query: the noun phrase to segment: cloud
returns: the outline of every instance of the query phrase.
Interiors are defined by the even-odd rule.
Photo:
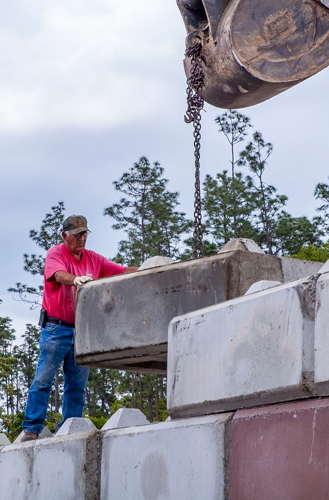
[[[55,128],[61,126],[97,127],[114,126],[139,118],[142,123],[153,117],[156,112],[163,112],[173,98],[170,94],[174,91],[171,81],[178,76],[172,69],[173,59],[181,61],[184,44],[184,32],[177,7],[169,2],[145,0],[139,2],[128,0],[105,2],[101,1],[87,2],[76,1],[40,2],[20,2],[16,0],[3,17],[0,26],[0,43],[8,48],[0,57],[0,63],[6,77],[0,81],[0,130],[7,132],[36,130],[42,128]],[[172,26],[180,27],[182,38],[179,43],[181,49],[177,52],[177,39],[171,36]],[[14,12],[20,13],[16,18]]]

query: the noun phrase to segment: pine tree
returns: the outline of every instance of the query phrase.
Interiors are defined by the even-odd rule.
[[[35,374],[39,353],[40,328],[31,324],[27,324],[25,333],[22,336],[23,342],[16,351],[16,358],[19,362],[21,378],[21,390],[25,399],[32,384]]]
[[[13,373],[15,361],[15,357],[13,355],[13,343],[15,339],[15,331],[12,327],[12,320],[7,317],[0,317],[0,401],[4,407],[5,413],[8,415],[15,412],[15,402],[14,400],[15,386],[13,382]]]
[[[321,239],[323,232],[318,223],[318,218],[314,218],[310,220],[305,216],[297,217],[293,217],[284,210],[278,217],[275,229],[274,240],[274,255],[291,256],[298,254],[302,247],[306,247],[313,245],[321,247],[323,243]]]
[[[34,229],[30,231],[29,237],[42,249],[46,252],[52,247],[61,242],[61,233],[64,220],[64,213],[65,211],[64,202],[60,202],[51,208],[51,212],[46,214],[43,220],[39,231]],[[43,291],[43,284],[40,284],[37,288],[26,285],[17,282],[15,287],[9,288],[9,291],[19,296],[19,299],[27,303],[31,304],[31,308],[40,307]],[[24,254],[24,270],[28,272],[34,276],[38,275],[43,277],[44,271],[45,254],[33,255]],[[55,393],[54,402],[54,410],[56,414],[59,410],[60,400],[59,387],[61,375],[60,370],[57,370],[55,377],[54,389]],[[52,394],[50,400],[52,402]]]
[[[215,245],[216,251],[231,239],[241,237],[256,239],[257,231],[253,224],[254,197],[252,189],[253,185],[249,177],[244,178],[240,172],[236,172],[234,181],[225,169],[222,173],[218,173],[214,179],[208,174],[203,185],[204,190],[203,207],[205,214],[205,229],[207,236],[211,236]]]
[[[233,210],[232,217],[233,215],[233,238],[239,237],[238,234],[238,221],[237,221],[239,209],[239,203],[238,194],[239,182],[236,183],[236,173],[237,159],[236,146],[246,138],[248,131],[252,126],[248,117],[235,110],[230,110],[222,115],[218,116],[215,120],[219,127],[219,132],[223,133],[230,145],[231,159],[230,157],[231,169],[231,188],[232,192],[231,197],[231,203]]]
[[[58,205],[51,207],[52,212],[47,214],[43,220],[39,232],[34,229],[30,231],[29,237],[41,248],[46,251],[61,242],[61,234],[64,218],[65,207],[63,202],[59,202]],[[40,284],[37,288],[26,285],[20,283],[16,283],[16,286],[8,289],[8,291],[14,293],[19,296],[20,300],[31,304],[31,308],[33,308],[41,305],[41,300],[43,292],[43,284]],[[24,262],[24,270],[28,272],[34,276],[37,275],[43,276],[44,272],[44,268],[45,254],[40,255],[32,254],[33,255],[24,254],[23,258]]]
[[[166,187],[169,181],[163,177],[164,170],[157,161],[151,165],[146,157],[141,157],[137,163],[117,181],[113,182],[115,189],[125,195],[120,201],[105,209],[103,214],[109,216],[116,221],[112,226],[116,230],[124,230],[128,238],[119,242],[118,249],[118,255],[114,258],[118,262],[138,266],[147,258],[156,255],[179,257],[180,236],[190,230],[191,223],[185,219],[185,214],[177,211],[178,199],[178,193],[168,191]]]
[[[273,144],[265,142],[260,132],[255,132],[252,137],[252,141],[248,143],[244,150],[240,154],[240,160],[236,163],[240,166],[247,166],[251,171],[253,178],[253,188],[255,192],[254,203],[254,210],[256,217],[256,224],[260,225],[259,235],[256,239],[259,244],[266,247],[269,254],[273,253],[272,248],[275,228],[277,219],[288,198],[284,195],[280,195],[276,194],[276,187],[269,185],[264,181],[264,174],[267,161],[273,150]]]

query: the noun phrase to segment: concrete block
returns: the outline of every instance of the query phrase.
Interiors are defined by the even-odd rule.
[[[329,324],[329,274],[326,273],[321,275],[317,283],[316,292],[316,305],[315,328],[315,339],[314,343],[315,355],[315,385],[317,393],[322,396],[325,395],[329,395],[329,336],[328,332]]]
[[[145,260],[139,268],[139,270],[141,270],[148,269],[165,265],[171,264],[174,262],[172,258],[168,257],[159,256],[155,256],[149,258]]]
[[[39,439],[42,439],[46,438],[53,437],[53,435],[49,429],[47,428],[49,427],[44,427],[39,435]],[[15,443],[20,443],[21,441],[21,439],[24,435],[24,431],[22,431],[19,435],[14,442]]]
[[[0,454],[0,498],[4,500],[54,500],[63,499],[72,500],[79,499],[92,500],[99,497],[100,482],[99,469],[101,439],[99,430],[93,432],[76,434],[20,443],[14,443],[4,448]]]
[[[102,428],[102,430],[105,430],[117,428],[145,425],[150,423],[146,418],[144,414],[138,409],[130,408],[122,408],[117,410],[105,424]]]
[[[252,252],[257,253],[265,254],[265,253],[252,239],[242,238],[239,238],[231,240],[227,243],[219,250],[218,254],[235,251],[239,250]]]
[[[81,365],[104,367],[136,371],[166,373],[168,324],[173,317],[216,304],[245,294],[252,284],[261,280],[286,281],[281,259],[275,256],[248,250],[242,245],[243,250],[227,251],[214,256],[163,266],[126,275],[115,276],[90,282],[79,289],[77,294],[75,350],[77,363]],[[296,269],[301,272],[300,277],[309,274],[299,263]],[[285,268],[291,267],[294,259],[288,259],[289,263],[285,264]]]
[[[211,499],[222,500],[226,499],[225,484],[228,480],[226,466],[228,458],[226,445],[229,437],[231,414],[225,414],[192,419],[152,424],[142,427],[106,431],[103,435],[101,484],[101,500],[119,499],[130,500],[190,500]]]
[[[10,444],[10,440],[8,438],[4,433],[0,433],[0,452],[2,448],[7,445]]]
[[[319,274],[323,274],[329,272],[329,260],[327,260],[322,266],[319,271]]]
[[[255,283],[249,288],[245,294],[246,295],[248,295],[254,293],[271,288],[273,288],[275,286],[281,285],[281,282],[278,281],[262,280]]]
[[[308,397],[313,396],[315,288],[317,277],[312,277],[239,298],[176,318],[170,323],[169,330],[168,359],[168,411],[171,416],[178,417],[204,414]]]
[[[316,274],[318,273],[322,266],[321,262],[308,261],[304,260],[285,257],[280,257],[281,264],[284,283],[291,282],[301,278]]]
[[[72,434],[79,432],[85,432],[92,431],[96,430],[96,428],[92,421],[88,418],[82,418],[74,417],[66,420],[57,432],[55,436],[62,436]]]
[[[329,400],[327,398],[289,403],[249,410],[238,411],[235,415],[232,424],[230,491],[229,500],[327,500],[329,488],[329,456],[328,452],[329,444],[328,422],[329,418]]]

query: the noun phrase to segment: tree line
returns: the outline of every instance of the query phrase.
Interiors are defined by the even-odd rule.
[[[287,196],[278,193],[276,188],[266,182],[266,172],[274,146],[265,140],[259,131],[254,130],[249,118],[234,110],[219,115],[215,120],[219,131],[226,138],[230,154],[229,167],[213,176],[206,175],[203,185],[203,213],[204,255],[212,255],[232,238],[251,238],[269,254],[294,257],[325,262],[328,258],[328,243],[326,237],[329,227],[329,184],[317,183],[313,196],[321,203],[316,209],[317,215],[310,219],[305,216],[294,217],[286,211]],[[144,155],[114,183],[114,188],[121,196],[119,201],[104,209],[104,216],[111,217],[113,230],[124,230],[125,236],[118,244],[117,255],[109,257],[116,262],[130,266],[139,266],[147,258],[155,255],[168,256],[178,261],[192,258],[192,233],[193,223],[179,208],[179,193],[168,191],[168,181],[159,162],[150,163]],[[88,381],[85,413],[100,428],[113,413],[122,406],[140,408],[150,421],[164,420],[167,416],[166,405],[166,378],[162,376],[93,368]],[[15,345],[15,334],[10,317],[0,317],[0,431],[5,431],[12,441],[19,433],[24,416],[24,409],[28,392],[34,377],[39,350],[40,328],[28,323],[20,345]],[[32,229],[29,236],[41,250],[41,254],[23,254],[24,270],[33,275],[40,276],[40,286],[32,287],[27,284],[17,283],[8,290],[33,308],[41,306],[43,287],[42,281],[45,254],[48,249],[61,242],[61,230],[65,215],[64,202],[59,202],[43,219],[39,230]],[[61,367],[56,375],[50,399],[46,424],[53,432],[59,420],[63,394],[63,377]]]

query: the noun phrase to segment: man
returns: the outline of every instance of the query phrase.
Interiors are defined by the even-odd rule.
[[[24,435],[21,441],[36,440],[43,427],[53,380],[59,365],[63,360],[64,384],[62,415],[62,420],[58,425],[58,429],[68,417],[81,417],[85,400],[85,390],[88,378],[89,368],[76,366],[74,358],[74,334],[75,312],[76,288],[91,280],[108,276],[136,271],[138,267],[125,267],[110,261],[95,252],[85,249],[86,242],[89,230],[86,217],[73,215],[64,220],[62,236],[64,243],[51,248],[48,252],[45,260],[44,283],[44,289],[41,316],[43,316],[40,340],[40,354],[35,377],[29,392],[23,425]]]

